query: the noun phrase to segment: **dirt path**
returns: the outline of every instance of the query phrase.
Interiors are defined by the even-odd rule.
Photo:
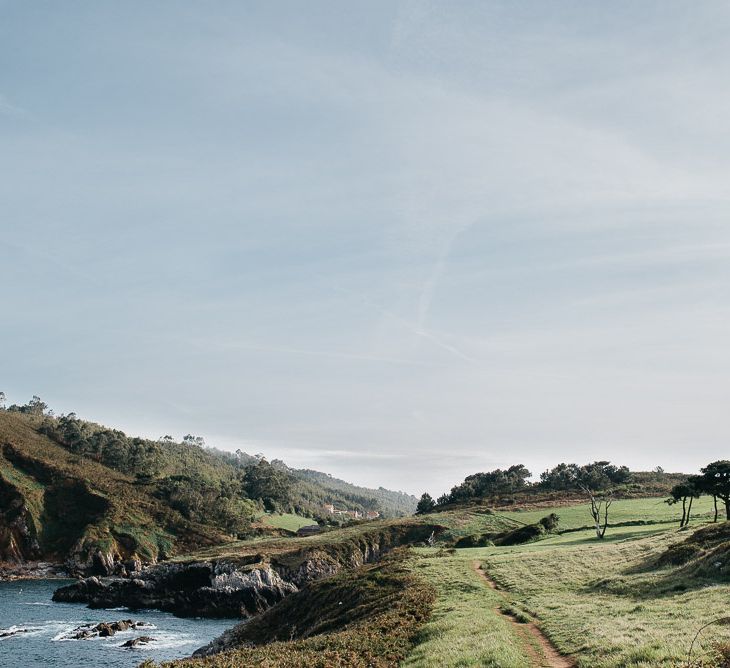
[[[574,668],[575,664],[570,658],[560,654],[550,641],[533,622],[523,623],[519,622],[513,617],[505,613],[497,606],[495,610],[511,622],[516,633],[523,641],[524,647],[530,658],[534,668]],[[506,599],[504,595],[497,587],[495,583],[482,569],[479,561],[473,561],[474,570],[487,586],[499,592],[502,597]]]

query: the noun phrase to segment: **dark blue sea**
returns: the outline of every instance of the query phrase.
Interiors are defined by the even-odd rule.
[[[62,667],[67,668],[97,667],[110,668],[132,668],[148,658],[158,661],[189,656],[192,652],[235,624],[235,620],[182,619],[161,611],[145,610],[132,612],[124,608],[101,610],[91,610],[83,604],[53,603],[51,597],[55,589],[71,582],[66,580],[26,580],[0,583],[0,634],[14,629],[28,629],[26,633],[0,639],[0,668]],[[131,619],[148,623],[154,627],[118,633],[111,638],[95,638],[87,640],[68,640],[63,637],[80,625]],[[144,634],[156,639],[145,647],[125,649],[120,646],[130,639]]]

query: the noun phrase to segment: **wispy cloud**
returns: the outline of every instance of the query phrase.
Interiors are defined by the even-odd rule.
[[[6,97],[0,94],[0,114],[13,117],[21,117],[27,115],[26,110],[16,105],[10,103]]]

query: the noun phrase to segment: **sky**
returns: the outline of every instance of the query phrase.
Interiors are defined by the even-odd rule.
[[[0,0],[0,388],[17,404],[39,394],[57,413],[69,412],[143,436],[201,434],[209,445],[262,454],[370,486],[440,494],[471,473],[523,462],[535,474],[562,461],[584,463],[603,458],[638,469],[692,470],[730,454],[730,86],[730,6],[726,1],[560,2],[139,2]]]

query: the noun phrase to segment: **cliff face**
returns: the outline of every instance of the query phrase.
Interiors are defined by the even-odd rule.
[[[0,410],[0,562],[20,570],[29,562],[42,561],[60,565],[73,575],[125,575],[139,570],[143,564],[150,564],[169,557],[177,550],[190,550],[221,543],[230,539],[213,527],[192,522],[154,496],[144,485],[91,459],[74,455],[38,431],[35,424],[27,417]]]
[[[158,564],[147,568],[131,577],[107,580],[91,577],[56,591],[53,601],[84,602],[93,607],[106,607],[157,608],[182,616],[249,618],[260,613],[310,582],[376,561],[393,548],[425,540],[437,527],[415,523],[368,531],[347,540],[297,549],[268,557],[260,554],[243,558]]]
[[[122,571],[126,562],[139,562],[134,544],[125,544],[117,538],[109,528],[109,520],[114,511],[113,503],[103,494],[92,489],[87,481],[74,477],[46,462],[29,456],[12,444],[6,442],[1,449],[2,458],[6,464],[0,476],[0,560],[16,564],[43,558],[63,562],[72,574],[109,574]]]
[[[22,493],[17,487],[7,480],[0,478],[0,561],[15,563],[41,558],[41,551],[38,539],[38,527]]]

